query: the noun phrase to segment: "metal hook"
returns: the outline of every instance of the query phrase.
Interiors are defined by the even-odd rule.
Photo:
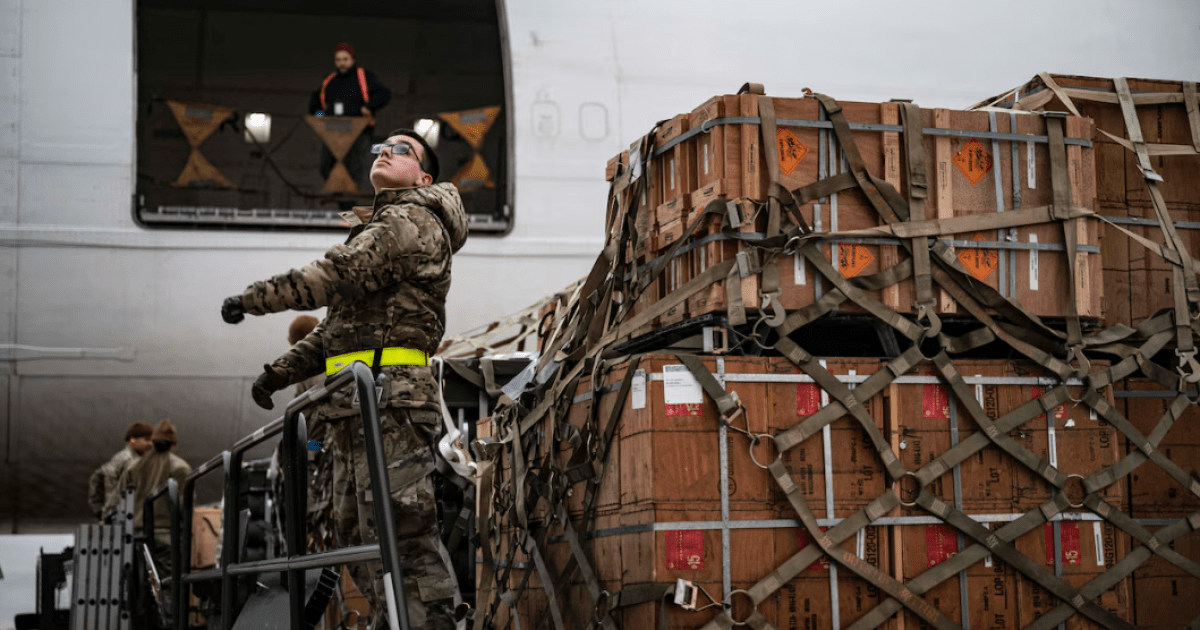
[[[765,313],[769,305],[772,315],[768,318],[764,316],[767,322],[772,328],[776,328],[783,324],[786,318],[786,312],[782,305],[778,299],[780,293],[777,291],[770,293],[759,293],[762,300],[761,310]]]
[[[1195,349],[1184,351],[1176,349],[1175,354],[1180,360],[1180,364],[1176,369],[1181,376],[1181,380],[1187,383],[1192,384],[1200,382],[1200,362],[1197,362],[1196,357],[1197,352]],[[1190,374],[1184,371],[1185,363],[1190,370]]]

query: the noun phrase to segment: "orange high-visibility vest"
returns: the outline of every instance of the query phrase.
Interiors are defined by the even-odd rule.
[[[357,70],[357,76],[364,103],[369,103],[369,94],[364,69],[360,67]],[[320,101],[323,112],[327,109],[326,94],[325,94],[327,85],[337,75],[337,71],[327,76],[323,82],[320,91]]]

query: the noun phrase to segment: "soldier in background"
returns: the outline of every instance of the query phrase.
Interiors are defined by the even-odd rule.
[[[439,534],[433,480],[435,464],[431,441],[438,430],[440,410],[437,388],[428,360],[444,335],[445,303],[450,284],[451,256],[463,246],[467,235],[466,217],[457,189],[450,183],[432,184],[438,173],[436,157],[425,141],[412,129],[394,130],[386,142],[371,149],[378,155],[370,174],[376,193],[374,206],[361,213],[345,244],[332,247],[320,261],[256,283],[224,302],[221,315],[229,324],[241,321],[246,313],[257,315],[288,310],[309,310],[328,306],[326,321],[274,362],[266,366],[251,392],[257,404],[271,409],[271,393],[319,373],[336,374],[367,349],[374,372],[387,376],[379,417],[407,603],[406,608],[412,629],[442,630],[456,627],[454,612],[461,599],[449,556]],[[377,541],[368,468],[360,412],[352,403],[353,388],[344,388],[314,409],[312,415],[329,421],[335,456],[333,476],[337,543],[343,547]],[[385,627],[386,603],[381,562],[351,564],[349,571],[376,614],[375,628]]]
[[[151,436],[153,450],[137,460],[122,473],[117,485],[118,490],[131,486],[135,489],[135,510],[134,523],[137,528],[141,529],[143,507],[145,498],[171,479],[175,479],[181,490],[186,478],[193,471],[186,461],[171,452],[177,445],[177,433],[169,419],[163,419],[154,428]],[[159,529],[163,530],[162,539],[169,549],[169,511],[155,507],[155,515],[156,536]],[[115,508],[119,491],[105,510]]]
[[[368,125],[356,139],[343,161],[353,180],[361,186],[368,166],[369,150],[375,125],[375,113],[390,103],[391,91],[382,84],[374,73],[357,65],[354,48],[349,43],[340,43],[335,47],[334,54],[335,71],[326,76],[317,90],[311,94],[308,109],[310,114],[321,116],[363,116],[369,119]],[[327,178],[336,162],[334,156],[326,146],[322,144],[319,161],[319,170],[322,178]]]
[[[105,506],[111,503],[115,505],[118,501],[119,490],[118,481],[126,468],[150,449],[152,429],[148,423],[136,422],[129,425],[125,433],[126,446],[107,462],[94,471],[89,480],[88,500],[90,509],[98,519],[103,518]]]

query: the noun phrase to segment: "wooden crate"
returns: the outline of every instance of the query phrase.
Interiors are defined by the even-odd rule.
[[[1130,513],[1137,518],[1182,518],[1200,510],[1200,500],[1153,462],[1148,461],[1139,466],[1129,477]],[[1152,434],[1179,394],[1146,379],[1129,379],[1121,385],[1122,390],[1117,392],[1118,408],[1145,437]],[[1195,476],[1200,465],[1200,413],[1195,406],[1188,406],[1159,443],[1158,450],[1189,474]],[[1137,450],[1137,446],[1129,443],[1128,450]]]
[[[1163,630],[1186,627],[1196,616],[1196,602],[1200,600],[1200,580],[1158,555],[1153,555],[1135,571],[1133,579],[1135,617],[1136,627],[1145,630]],[[1170,548],[1194,562],[1200,562],[1200,531],[1192,531],[1170,542]],[[1149,527],[1150,533],[1155,533],[1161,528]]]
[[[1131,546],[1129,535],[1110,523],[1095,521],[1065,521],[1055,524],[1047,523],[1017,539],[1016,546],[1023,554],[1036,560],[1052,575],[1055,571],[1055,526],[1059,529],[1061,544],[1057,549],[1061,562],[1063,580],[1072,587],[1080,588],[1101,575],[1129,553]],[[1024,575],[1017,575],[1018,592],[1019,628],[1027,627],[1059,605],[1060,599]],[[1098,605],[1122,619],[1132,621],[1133,610],[1131,578],[1125,577],[1094,600]],[[1072,630],[1092,629],[1102,627],[1080,614],[1075,614],[1066,620],[1066,627]]]
[[[1018,592],[1016,571],[998,559],[990,556],[971,565],[965,572],[965,580],[957,574],[929,589],[922,597],[953,621],[970,628],[1018,628]],[[955,528],[944,525],[902,525],[893,527],[893,548],[902,550],[895,577],[903,581],[909,581],[955,556],[960,549],[960,535]],[[906,609],[901,614],[904,619],[904,627],[926,627],[925,623]],[[963,623],[963,588],[965,588],[969,626]],[[963,537],[962,549],[971,546],[975,541]]]
[[[654,159],[656,165],[654,174],[656,194],[654,202],[661,205],[676,199],[684,198],[690,201],[690,194],[696,187],[695,149],[694,145],[696,141],[692,138],[673,147]],[[680,114],[659,127],[656,134],[656,149],[665,145],[689,130],[689,114]]]
[[[1065,317],[1071,313],[1067,297],[1075,285],[1077,313],[1084,318],[1100,318],[1105,304],[1100,251],[1076,254],[1076,278],[1069,278],[1062,225],[1052,222],[1015,228],[1015,238],[1006,229],[948,235],[974,282],[985,284],[1017,301],[1039,317]],[[1052,201],[1048,144],[1017,142],[1015,188],[1013,141],[925,134],[923,143],[930,188],[925,214],[928,219],[971,215],[1047,205]],[[721,160],[709,159],[710,173],[703,173],[703,156],[697,158],[699,188],[692,195],[692,208],[701,210],[710,200],[746,198],[762,203],[770,186],[759,125],[717,125],[710,135],[722,129],[726,135],[705,140],[722,148]],[[811,126],[780,126],[770,148],[781,153],[780,184],[792,190],[846,171],[835,134]],[[853,189],[817,200],[800,209],[806,223],[817,232],[846,231],[876,227],[884,223],[861,190]],[[823,255],[846,278],[872,275],[903,261],[907,256],[898,244],[836,238],[818,245]],[[867,171],[889,182],[904,196],[908,192],[899,132],[858,130],[853,136]],[[802,256],[777,256],[773,264],[779,265],[781,302],[787,309],[803,308],[833,288]],[[1091,208],[1095,203],[1094,155],[1090,148],[1067,145],[1071,204]],[[994,129],[988,113],[922,109],[922,127],[986,133]],[[897,103],[841,103],[848,122],[875,125],[900,123]],[[1000,115],[995,119],[994,132],[1046,136],[1046,119],[1037,114]],[[772,98],[777,119],[819,122],[820,112],[816,99]],[[913,283],[909,280],[867,294],[900,312],[916,313]],[[742,95],[711,98],[699,111],[715,119],[737,104],[740,116],[758,115],[757,96]],[[1076,235],[1081,245],[1098,248],[1103,230],[1093,222],[1079,222]],[[1068,138],[1091,139],[1091,121],[1073,117],[1067,119],[1064,132]],[[746,308],[759,309],[758,278],[752,278],[742,286]],[[941,315],[963,313],[944,291],[935,290],[936,309]],[[1012,239],[1027,247],[1034,243],[1042,249],[999,249],[971,245]],[[840,312],[863,312],[862,308],[848,300],[839,307]],[[765,229],[765,217],[761,211],[756,225],[748,225],[744,231]],[[978,168],[958,167],[958,163],[971,164],[970,155],[980,159]],[[736,176],[727,155],[737,152]],[[725,173],[713,173],[713,164],[728,166]],[[736,133],[736,145],[728,139]]]
[[[691,279],[687,254],[678,254],[665,263],[666,267],[658,279],[658,299],[662,299],[681,287]],[[684,220],[676,219],[660,225],[657,234],[657,255],[661,257],[667,255],[668,251],[675,242],[682,238],[685,229]],[[660,323],[664,326],[680,322],[688,317],[687,301],[685,300],[666,311],[660,318]]]
[[[1104,132],[1121,139],[1128,139],[1126,121],[1116,96],[1114,79],[1065,75],[1049,75],[1081,115],[1094,120],[1096,132],[1093,138],[1095,152],[1096,190],[1100,214],[1118,220],[1129,218],[1156,218],[1146,184],[1134,153]],[[1106,225],[1103,237],[1106,308],[1104,322],[1106,326],[1118,323],[1136,325],[1159,309],[1171,305],[1172,280],[1161,260],[1119,230]],[[1182,94],[1184,85],[1179,81],[1129,78],[1127,83],[1135,97],[1137,115],[1143,139],[1148,145],[1193,145],[1194,140]],[[1177,231],[1195,253],[1197,237],[1196,212],[1200,207],[1200,180],[1194,176],[1200,169],[1200,154],[1151,156],[1152,167],[1164,178],[1157,186],[1174,221],[1193,223],[1177,226]],[[1069,111],[1068,106],[1038,77],[1017,90],[1018,101],[1010,95],[1000,99],[996,106],[1041,111]],[[1123,224],[1123,228],[1159,243],[1163,242],[1159,226]],[[1138,98],[1159,101],[1136,104]],[[1107,99],[1098,102],[1088,97]]]
[[[721,194],[730,199],[736,199],[742,195],[742,177],[739,157],[742,131],[753,127],[746,125],[712,125],[712,121],[726,117],[737,116],[740,110],[738,96],[724,95],[711,98],[692,112],[688,118],[689,128],[706,127],[709,131],[696,136],[694,159],[697,191],[708,188],[719,189]]]

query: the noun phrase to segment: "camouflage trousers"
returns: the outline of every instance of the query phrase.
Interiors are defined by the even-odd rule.
[[[402,409],[382,409],[380,413],[382,447],[388,467],[391,506],[396,529],[398,553],[404,577],[403,584],[410,627],[414,630],[450,630],[455,628],[454,611],[461,598],[448,553],[440,538],[433,482],[429,475],[436,470],[427,434],[437,429],[437,412]],[[331,422],[328,434],[334,443],[333,482],[334,533],[339,548],[378,542],[362,424],[356,417]],[[388,628],[382,562],[348,564],[350,575],[371,606],[376,629]]]

